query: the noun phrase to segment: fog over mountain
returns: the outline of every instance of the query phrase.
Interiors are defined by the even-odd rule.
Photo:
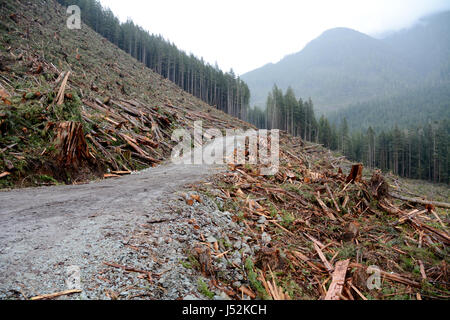
[[[410,91],[416,87],[421,93],[428,88],[449,88],[450,72],[450,10],[422,18],[412,28],[375,37],[347,28],[337,28],[326,31],[319,37],[311,42],[301,51],[286,57],[276,64],[269,64],[243,75],[242,79],[248,84],[251,91],[251,105],[264,106],[268,93],[275,84],[284,90],[291,86],[298,96],[311,97],[318,111],[328,113],[352,106],[390,98]],[[435,101],[441,98],[434,96]]]

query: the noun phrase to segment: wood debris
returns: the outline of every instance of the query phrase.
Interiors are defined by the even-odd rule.
[[[345,283],[346,275],[350,261],[351,260],[346,260],[344,261],[340,261],[336,263],[335,271],[334,271],[331,284],[326,296],[325,295],[325,300],[340,300],[341,298]]]
[[[49,127],[53,128],[55,135],[55,144],[59,152],[57,159],[62,167],[79,168],[84,161],[89,161],[92,157],[88,149],[83,130],[82,124],[75,122],[60,122],[58,123],[49,124]]]
[[[280,171],[274,176],[261,176],[258,165],[232,165],[227,173],[216,176],[211,182],[195,190],[200,191],[214,187],[222,191],[224,202],[234,203],[226,208],[235,214],[234,221],[241,221],[246,227],[246,235],[262,248],[252,259],[262,288],[271,299],[284,298],[303,299],[304,295],[318,299],[351,300],[386,299],[408,295],[412,299],[419,297],[448,298],[449,281],[445,253],[450,242],[446,214],[433,214],[437,209],[418,202],[399,202],[389,196],[389,186],[380,171],[374,171],[371,176],[365,178],[362,164],[349,164],[344,158],[332,159],[326,149],[322,153],[320,147],[306,148],[299,147],[296,152],[289,146],[296,145],[303,146],[299,139],[281,135]],[[392,293],[384,294],[382,290],[370,289],[369,284],[374,273],[370,266],[378,266],[381,287]],[[293,280],[302,290],[285,295],[285,285]],[[283,275],[276,284],[265,279],[273,278],[269,270]],[[260,298],[264,298],[260,287],[252,286],[251,290]],[[431,291],[422,289],[422,282],[427,282]],[[440,266],[436,267],[436,261],[442,261]],[[272,240],[267,244],[268,234]]]
[[[11,173],[6,171],[2,173],[0,173],[0,178],[3,178],[10,175]]]
[[[34,301],[39,300],[45,300],[52,299],[63,296],[68,295],[70,295],[83,292],[81,291],[83,290],[78,290],[74,289],[76,290],[70,290],[56,293],[43,295],[33,297],[30,299]]]
[[[62,82],[59,90],[56,97],[57,105],[62,105],[64,102],[65,92],[67,84],[68,79],[70,75],[70,71],[66,73]]]

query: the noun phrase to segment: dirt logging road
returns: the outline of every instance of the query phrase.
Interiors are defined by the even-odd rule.
[[[0,193],[0,299],[9,298],[20,299],[67,290],[67,266],[80,266],[84,291],[80,298],[109,298],[108,290],[121,293],[122,282],[129,287],[133,285],[130,279],[108,279],[104,273],[105,261],[118,261],[141,266],[148,269],[149,265],[141,261],[139,256],[129,258],[133,254],[127,246],[136,232],[136,228],[144,223],[151,223],[158,228],[146,235],[147,249],[156,262],[151,268],[158,270],[167,277],[179,278],[176,265],[181,257],[183,248],[189,245],[189,238],[185,236],[187,222],[181,220],[177,222],[181,210],[175,210],[177,194],[185,185],[194,183],[222,170],[226,166],[208,165],[176,165],[171,163],[118,179],[104,180],[99,182],[82,185],[22,189]],[[171,299],[180,297],[180,291],[190,293],[190,281],[187,277],[184,281],[185,288],[170,288],[163,293],[154,297]],[[228,147],[234,144],[234,138],[217,139],[214,143],[223,143]],[[169,237],[171,231],[179,228],[180,233]],[[172,263],[172,271],[163,269]],[[175,212],[167,211],[169,205]],[[99,285],[99,279],[107,279]],[[197,287],[193,279],[192,287]],[[213,144],[204,148],[215,147]]]

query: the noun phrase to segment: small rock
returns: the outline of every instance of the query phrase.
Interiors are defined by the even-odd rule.
[[[263,216],[262,215],[258,221],[259,222],[257,223],[262,225],[266,223],[267,219]]]
[[[186,296],[183,300],[188,301],[196,301],[200,300],[196,297],[192,295],[190,295]]]
[[[236,243],[235,241],[234,247],[236,250],[240,250],[242,247],[242,243],[241,241],[237,241]]]
[[[221,295],[216,295],[214,298],[214,300],[219,301],[230,301],[231,299],[226,293],[222,292],[222,293],[219,294]]]
[[[210,236],[207,238],[207,242],[210,243],[214,243],[218,242],[216,238],[212,236]]]
[[[245,243],[242,246],[243,250],[244,249],[243,253],[249,255],[251,254],[251,249],[249,245]]]
[[[265,233],[263,233],[261,237],[261,239],[264,246],[265,244],[265,246],[269,244],[271,244],[269,243],[273,240],[272,239],[269,234]]]
[[[241,266],[242,261],[239,257],[239,259],[234,259],[232,262],[233,264],[239,267],[240,266]]]
[[[236,265],[237,266],[241,266],[242,262],[241,256],[239,252],[235,252],[232,257],[232,263]]]

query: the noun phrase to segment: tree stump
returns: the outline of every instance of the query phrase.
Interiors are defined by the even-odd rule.
[[[350,173],[346,181],[347,185],[349,183],[353,183],[360,182],[362,178],[363,170],[363,165],[361,164],[360,164],[353,165],[353,166]]]
[[[78,169],[83,163],[92,159],[92,157],[89,151],[85,138],[82,123],[68,121],[66,122],[59,122],[54,124],[55,136],[55,143],[58,151],[57,160],[61,167],[68,168]]]
[[[375,171],[370,182],[370,186],[372,195],[375,199],[379,200],[383,200],[385,198],[389,196],[389,186],[386,182],[384,178],[379,170]]]

